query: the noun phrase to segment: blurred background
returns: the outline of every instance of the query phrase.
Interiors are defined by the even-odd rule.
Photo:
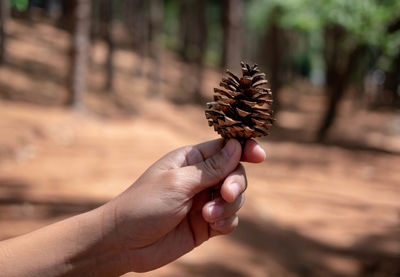
[[[400,277],[400,0],[223,0],[98,0],[0,0],[0,240],[22,234],[67,217],[93,209],[122,192],[150,165],[162,155],[180,146],[197,143],[219,137],[207,125],[203,110],[227,67],[239,75],[241,60],[257,64],[265,71],[274,95],[276,123],[268,137],[259,140],[267,152],[268,159],[260,165],[246,165],[249,185],[239,227],[232,235],[214,239],[170,265],[147,274],[129,274],[125,276],[291,276],[335,276]]]

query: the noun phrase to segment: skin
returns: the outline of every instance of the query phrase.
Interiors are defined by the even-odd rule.
[[[244,201],[244,192],[247,186],[245,171],[240,161],[259,163],[265,159],[265,151],[253,140],[247,140],[243,152],[238,140],[229,140],[226,144],[221,140],[215,140],[194,146],[184,147],[169,153],[155,163],[125,191],[114,199],[96,209],[48,226],[22,236],[0,242],[0,272],[6,276],[118,276],[130,271],[144,272],[156,269],[175,260],[214,236],[229,234],[238,226],[238,213]],[[215,192],[209,193],[212,186]]]

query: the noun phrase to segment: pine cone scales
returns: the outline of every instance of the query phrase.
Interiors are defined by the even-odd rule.
[[[239,78],[228,70],[226,71],[227,76],[222,78],[220,85],[221,88],[215,88],[214,101],[207,103],[208,107],[205,113],[208,120],[209,126],[214,126],[214,130],[220,134],[224,138],[235,138],[242,141],[254,137],[258,137],[268,135],[268,130],[272,125],[273,120],[271,107],[272,101],[272,94],[270,89],[264,87],[267,82],[264,73],[260,73],[256,63],[252,66],[241,62],[243,76]]]

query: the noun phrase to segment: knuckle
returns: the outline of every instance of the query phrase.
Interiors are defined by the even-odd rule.
[[[160,176],[159,183],[163,184],[162,189],[161,188],[162,192],[163,199],[176,200],[181,200],[181,197],[186,197],[186,196],[189,191],[189,190],[188,186],[184,185],[184,181],[181,175],[177,169],[173,169],[166,172]]]
[[[213,158],[211,158],[204,161],[204,167],[207,173],[213,177],[217,179],[224,177],[224,171],[217,159]]]
[[[163,184],[164,189],[168,191],[174,191],[178,190],[181,186],[180,187],[181,178],[180,178],[178,170],[172,169],[174,170],[170,170],[162,174],[159,179],[159,183],[162,184]]]
[[[200,151],[194,147],[192,146],[187,146],[185,150],[187,154],[186,155],[186,164],[189,165],[195,164],[200,162],[204,160],[204,158]]]
[[[179,148],[179,150],[184,152],[187,153],[192,151],[194,147],[189,145],[185,146],[181,146],[183,147]]]
[[[179,180],[178,172],[175,170],[168,170],[167,172],[163,173],[163,176],[162,174],[161,178],[165,183],[173,184],[178,180]]]
[[[192,151],[192,147],[190,146],[183,146],[179,148],[178,147],[177,152],[181,153],[185,156],[187,156],[189,152],[190,153]]]

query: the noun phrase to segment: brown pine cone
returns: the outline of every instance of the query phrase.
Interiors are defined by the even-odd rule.
[[[224,138],[234,138],[242,141],[254,137],[266,136],[273,122],[271,106],[272,102],[272,91],[264,86],[269,82],[265,78],[265,73],[260,73],[256,63],[252,67],[241,61],[243,77],[239,78],[228,70],[226,71],[227,75],[220,83],[220,88],[214,88],[214,101],[207,103],[208,107],[205,112],[210,127],[214,125],[214,130],[220,134]]]

